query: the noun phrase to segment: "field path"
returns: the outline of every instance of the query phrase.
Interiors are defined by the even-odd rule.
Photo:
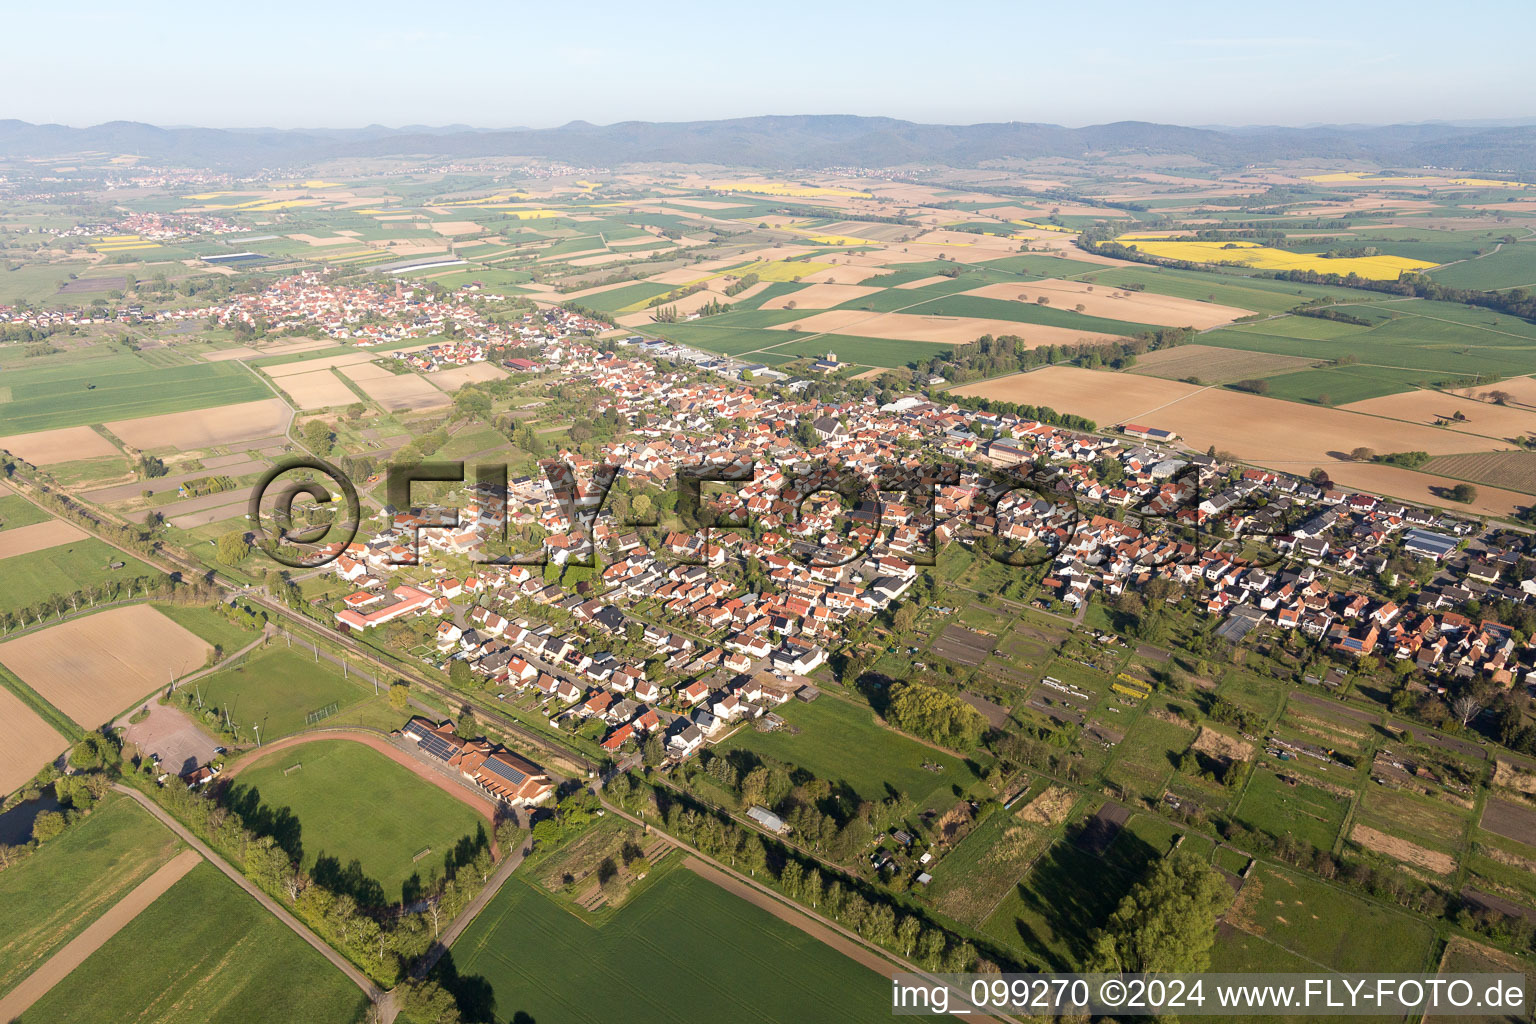
[[[196,850],[186,850],[163,865],[110,908],[99,918],[35,970],[12,991],[0,1000],[0,1021],[10,1021],[23,1015],[29,1008],[198,864],[204,859]]]
[[[278,752],[312,742],[342,740],[361,743],[409,770],[423,780],[435,786],[474,809],[491,823],[493,834],[498,805],[492,800],[412,757],[380,735],[358,730],[342,729],[322,730],[277,739],[246,753],[237,761],[226,768],[222,776],[231,777]],[[499,857],[494,839],[492,839],[492,854]]]
[[[114,785],[114,789],[132,798],[239,886],[266,909],[322,955],[365,993],[371,1001],[377,1002],[384,994],[358,968],[328,945],[306,926],[205,844],[179,821],[140,791],[119,783]],[[0,1020],[9,1019],[0,1014]]]

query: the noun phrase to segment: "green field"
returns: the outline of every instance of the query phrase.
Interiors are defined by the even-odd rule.
[[[323,659],[317,662],[309,650],[286,647],[281,639],[273,639],[266,649],[253,651],[232,666],[197,682],[202,699],[209,705],[225,708],[244,733],[252,723],[258,723],[263,740],[275,739],[307,728],[306,715],[335,703],[343,709],[372,695],[371,688],[345,678],[341,670]]]
[[[1409,972],[1430,969],[1427,960],[1435,936],[1432,927],[1422,919],[1374,904],[1309,876],[1265,864],[1255,868],[1228,914],[1227,921],[1326,969],[1345,972]],[[1213,965],[1213,969],[1276,970],[1273,966],[1226,967]],[[1217,964],[1225,954],[1213,954]]]
[[[50,357],[35,361],[40,365],[7,370],[6,379],[12,400],[0,405],[0,434],[13,434],[207,408],[268,398],[272,394],[256,377],[234,362],[200,363],[158,367],[137,354],[99,354],[97,349],[84,358]]]
[[[317,952],[210,865],[204,862],[193,869],[36,1003],[24,1016],[27,1023],[136,1020],[174,1024],[326,1022],[336,1024],[360,1020],[367,1005],[367,997]]]
[[[251,616],[247,625],[236,624],[212,608],[198,605],[156,604],[155,608],[182,626],[211,644],[220,647],[226,655],[231,654],[248,644],[260,634],[260,621]]]
[[[846,782],[864,800],[883,801],[891,792],[904,792],[921,808],[949,808],[959,797],[955,790],[966,791],[979,780],[965,762],[877,725],[871,710],[825,694],[810,704],[791,701],[777,711],[792,727],[765,734],[750,728],[740,729],[716,749],[722,754],[738,748],[797,765],[830,783]],[[942,764],[940,773],[924,770],[923,763]]]
[[[1364,296],[1368,294],[1343,288],[1330,288],[1222,273],[1193,271],[1168,268],[1114,268],[1091,266],[1092,273],[1080,275],[1083,279],[1107,286],[1118,287],[1141,284],[1149,292],[1249,309],[1257,313],[1273,314],[1287,311],[1308,299],[1329,296]]]
[[[924,899],[942,914],[977,929],[1053,838],[1051,833],[1039,825],[1022,822],[1013,814],[1000,809],[974,829],[932,871],[933,879],[924,893]]]
[[[1235,816],[1248,827],[1266,832],[1278,838],[1287,835],[1325,851],[1331,849],[1342,825],[1348,804],[1338,797],[1302,782],[1293,787],[1285,784],[1271,771],[1255,770]]]
[[[1424,372],[1437,377],[1477,374],[1504,376],[1528,372],[1536,355],[1536,324],[1488,310],[1449,303],[1414,299],[1339,306],[1340,311],[1374,321],[1371,327],[1338,326],[1338,332],[1319,339],[1311,318],[1290,317],[1211,331],[1201,336],[1202,343],[1237,349],[1270,352],[1327,361],[1350,355],[1361,364]]]
[[[1195,737],[1195,732],[1143,713],[1132,725],[1123,741],[1115,749],[1113,762],[1105,775],[1112,781],[1128,789],[1159,797],[1162,784],[1174,770],[1174,759],[1188,747]]]
[[[173,835],[129,799],[109,793],[84,820],[19,864],[0,872],[0,979],[0,995],[11,989],[178,851],[182,844]]]
[[[984,933],[1011,950],[1022,959],[1053,969],[1064,970],[1080,966],[1089,948],[1089,934],[1105,920],[1157,852],[1128,829],[1120,832],[1102,859],[1064,839],[1055,843],[1041,856],[1027,876],[1016,884],[982,926]]]
[[[297,820],[296,839],[302,850],[301,865],[313,874],[319,858],[334,858],[339,868],[356,859],[365,875],[381,884],[386,900],[398,900],[406,882],[415,875],[424,879],[462,837],[471,836],[489,824],[473,809],[374,750],[350,740],[320,741],[274,755],[239,775],[236,785],[257,791],[265,808],[289,811]],[[417,861],[413,858],[429,848],[431,853]],[[303,767],[285,774],[296,763]],[[294,851],[283,836],[284,848]]]
[[[600,1024],[620,1020],[640,1024],[682,1021],[727,1021],[757,1024],[797,1024],[804,1021],[884,1021],[890,1017],[889,983],[874,971],[836,953],[802,931],[679,866],[644,891],[603,926],[593,929],[515,874],[451,949],[460,980],[486,983],[491,993],[484,1020]]]
[[[86,538],[0,560],[0,572],[7,584],[0,592],[0,612],[10,612],[33,605],[51,596],[71,593],[88,586],[100,587],[115,581],[160,574],[158,570],[94,538]],[[108,568],[115,560],[126,563],[120,570]]]
[[[1425,371],[1355,364],[1302,370],[1266,377],[1267,397],[1337,406],[1409,390],[1419,384],[1453,375],[1444,373],[1431,374]]]
[[[1486,290],[1495,290],[1536,285],[1536,243],[1525,241],[1514,245],[1505,245],[1496,253],[1432,271],[1429,276],[1439,283],[1452,287]]]
[[[10,529],[45,522],[50,518],[49,514],[19,495],[13,494],[0,495],[0,530]]]

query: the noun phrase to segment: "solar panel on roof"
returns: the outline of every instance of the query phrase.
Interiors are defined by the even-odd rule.
[[[419,742],[419,746],[430,755],[445,761],[449,760],[454,752],[454,747],[438,735],[427,732]]]
[[[504,780],[515,788],[520,786],[527,781],[528,775],[509,764],[496,758],[490,758],[485,763],[485,767],[493,774]]]

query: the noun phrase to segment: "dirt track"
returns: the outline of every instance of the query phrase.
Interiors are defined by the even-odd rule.
[[[203,860],[195,850],[185,850],[153,873],[38,968],[0,1001],[0,1021],[11,1021],[21,1015],[167,890]]]
[[[224,777],[231,778],[255,764],[280,751],[312,742],[332,740],[347,740],[364,744],[410,770],[420,778],[441,789],[474,809],[495,826],[497,806],[490,798],[479,796],[464,786],[457,784],[408,755],[378,735],[361,731],[341,730],[328,730],[287,737],[267,743],[255,751],[248,753],[225,770]],[[492,839],[493,855],[500,857],[499,851]]]

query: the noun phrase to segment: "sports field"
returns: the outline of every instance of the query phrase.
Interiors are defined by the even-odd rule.
[[[19,864],[0,873],[0,971],[0,995],[7,992],[172,856],[183,844],[131,800],[109,793],[84,820]]]
[[[877,1021],[889,1018],[889,983],[872,970],[836,953],[802,931],[688,871],[677,867],[643,892],[600,928],[591,928],[515,874],[451,949],[460,978],[484,980],[494,1001],[488,1018],[500,1023],[524,1020],[600,1024],[621,1019],[636,1024],[665,1024],[685,1020],[796,1024],[803,1021]]]
[[[268,741],[300,731],[310,725],[306,716],[335,704],[339,711],[372,696],[372,688],[344,677],[342,670],[323,659],[316,661],[310,651],[287,647],[281,638],[270,641],[266,648],[254,650],[234,664],[197,682],[197,692],[207,705],[226,709],[247,739],[252,723],[259,724],[262,739]]]
[[[262,805],[274,810],[287,809],[297,820],[303,867],[312,872],[321,857],[336,860],[342,868],[356,858],[364,874],[381,884],[387,900],[399,900],[405,881],[418,874],[424,879],[458,840],[490,826],[475,810],[372,749],[350,740],[313,742],[274,753],[238,775],[236,786],[257,790]],[[418,861],[413,859],[424,850],[432,851]]]
[[[133,1020],[163,1024],[287,1024],[294,1021],[350,1022],[360,1020],[367,1005],[366,997],[316,951],[206,862],[195,867],[42,998],[25,1014],[26,1023]]]
[[[791,702],[777,711],[792,727],[764,734],[749,728],[740,729],[719,747],[721,753],[740,748],[799,766],[834,785],[845,782],[865,800],[881,801],[894,792],[905,792],[921,809],[950,807],[958,798],[952,789],[968,790],[978,779],[962,760],[877,725],[871,710],[825,695],[810,704]],[[924,768],[925,764],[940,766],[939,772]]]

